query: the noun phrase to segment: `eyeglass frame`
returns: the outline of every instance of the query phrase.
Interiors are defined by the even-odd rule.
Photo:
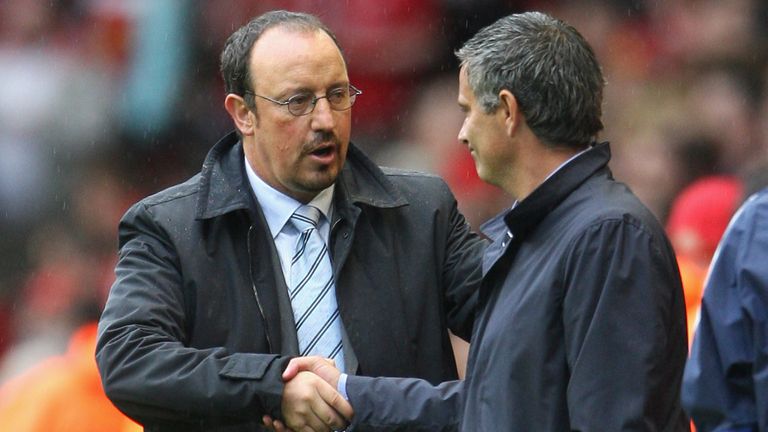
[[[338,112],[348,111],[353,106],[357,96],[361,95],[363,92],[351,84],[348,84],[350,95],[349,94],[350,103],[349,107],[341,109],[335,109],[328,99],[330,96],[327,91],[325,95],[319,96],[309,92],[305,93],[298,93],[291,96],[288,99],[281,101],[265,96],[257,94],[250,90],[246,90],[244,93],[264,99],[278,105],[285,106],[290,114],[296,117],[299,117],[311,114],[314,111],[319,100],[324,98],[329,101],[329,108]],[[312,98],[310,102],[311,109],[305,113],[297,114],[290,109],[290,104],[295,97],[304,96],[307,94],[312,94]]]

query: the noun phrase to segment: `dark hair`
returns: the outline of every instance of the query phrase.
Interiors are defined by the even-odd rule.
[[[603,127],[601,119],[604,79],[593,50],[574,27],[540,12],[529,12],[505,17],[482,29],[455,53],[463,66],[466,66],[469,84],[481,106],[489,113],[495,111],[499,105],[499,92],[503,89],[509,90],[515,97],[529,127],[537,137],[550,146],[565,145],[571,147],[582,148],[589,144]]]
[[[244,96],[251,88],[251,77],[249,65],[252,47],[265,31],[272,27],[281,26],[289,28],[293,30],[310,32],[320,30],[328,34],[341,52],[338,41],[334,33],[316,17],[309,14],[279,10],[268,12],[253,19],[233,33],[227,40],[222,51],[220,68],[224,82],[226,92]]]

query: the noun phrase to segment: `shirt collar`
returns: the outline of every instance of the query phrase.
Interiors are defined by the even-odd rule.
[[[302,203],[270,186],[257,175],[248,162],[247,158],[244,157],[246,172],[249,183],[259,203],[272,235],[274,239],[281,231],[292,215]],[[332,200],[335,184],[332,185],[320,192],[309,204],[319,209],[328,221],[330,221]]]
[[[567,160],[561,164],[553,171],[546,177],[544,181],[546,181],[556,173],[562,169],[568,164],[575,159],[592,148],[592,146],[588,146],[588,147],[580,151],[572,156]]]

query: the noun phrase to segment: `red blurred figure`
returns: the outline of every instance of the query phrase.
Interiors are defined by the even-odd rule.
[[[676,252],[684,289],[688,324],[688,339],[690,344],[698,317],[704,282],[710,262],[716,250],[718,243],[726,228],[731,217],[741,201],[743,190],[742,182],[738,178],[730,176],[706,176],[695,181],[681,191],[673,201],[666,229]]]

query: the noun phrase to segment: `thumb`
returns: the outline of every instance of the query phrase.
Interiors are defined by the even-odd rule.
[[[311,371],[321,362],[327,361],[321,357],[296,357],[291,359],[287,367],[283,372],[282,377],[285,382],[289,381],[295,377],[300,371]]]

